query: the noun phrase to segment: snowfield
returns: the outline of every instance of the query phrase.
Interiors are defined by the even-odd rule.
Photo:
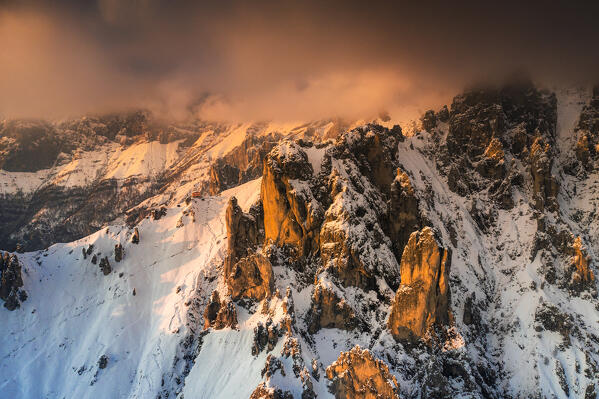
[[[258,198],[260,179],[259,179],[214,197],[169,209],[166,216],[157,221],[146,219],[138,227],[141,239],[139,246],[130,242],[132,231],[123,226],[111,226],[76,242],[54,245],[46,250],[23,254],[23,280],[29,296],[17,313],[0,308],[3,332],[0,347],[0,390],[6,398],[119,398],[123,397],[140,398],[155,397],[161,389],[161,379],[171,369],[178,345],[185,333],[186,302],[202,285],[204,277],[212,274],[222,259],[226,246],[224,214],[229,196],[235,195],[245,210]],[[114,271],[105,277],[97,265],[91,262],[91,255],[84,259],[81,252],[91,246],[98,259],[107,256]],[[121,262],[114,262],[114,245],[123,243],[125,255]],[[103,354],[109,358],[106,369],[98,369],[98,360]],[[184,210],[195,212],[195,223],[192,216],[183,215]],[[177,221],[182,215],[184,226],[177,229]],[[253,372],[259,376],[259,367]]]

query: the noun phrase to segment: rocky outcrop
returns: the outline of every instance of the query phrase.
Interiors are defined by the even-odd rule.
[[[319,284],[315,287],[312,297],[311,308],[309,314],[309,320],[308,331],[313,334],[322,328],[336,328],[344,330],[350,330],[356,327],[357,323],[356,317],[353,311],[347,302],[340,298],[332,291]]]
[[[139,230],[136,226],[134,229],[134,232],[131,238],[131,242],[134,244],[139,244],[140,238]]]
[[[334,147],[330,150],[331,164],[328,182],[330,205],[325,213],[325,219],[320,232],[320,253],[324,272],[331,274],[342,286],[354,286],[366,290],[375,289],[377,278],[381,278],[390,286],[397,286],[399,266],[393,253],[391,240],[385,231],[389,229],[388,200],[390,196],[397,169],[397,144],[403,139],[401,129],[391,130],[376,126],[368,125],[345,133],[338,138]]]
[[[112,268],[109,262],[108,257],[104,257],[100,260],[99,267],[105,276],[110,274],[112,272]]]
[[[254,336],[251,354],[256,357],[260,353],[265,349],[269,352],[273,350],[282,332],[277,326],[272,323],[272,319],[268,319],[265,325],[259,322],[257,326],[254,329]]]
[[[115,256],[115,260],[116,262],[120,262],[123,258],[124,256],[124,251],[123,247],[120,243],[115,245],[115,251],[114,249]]]
[[[256,300],[261,300],[271,295],[274,288],[274,277],[270,261],[263,255],[256,251],[258,246],[263,240],[261,225],[262,216],[260,206],[252,207],[249,214],[244,213],[237,203],[236,197],[231,197],[226,214],[226,221],[228,248],[224,264],[224,277],[230,291],[231,297],[235,300],[242,298],[248,298]]]
[[[241,144],[228,154],[211,164],[209,174],[209,182],[200,190],[210,195],[216,195],[222,191],[244,183],[261,176],[263,169],[263,162],[266,156],[277,143],[280,139],[279,135],[272,134],[264,136],[249,135]]]
[[[21,263],[16,255],[5,252],[0,254],[0,297],[4,302],[4,307],[10,310],[15,310],[20,306],[20,302],[24,301],[27,297],[26,293],[20,288],[23,287],[23,282],[21,274]]]
[[[226,220],[228,251],[225,263],[225,269],[229,269],[240,259],[251,253],[254,248],[261,242],[260,229],[260,218],[253,215],[244,213],[237,201],[236,197],[231,197],[229,201],[226,213]]]
[[[438,168],[447,175],[450,189],[463,196],[476,192],[488,192],[489,197],[505,209],[512,208],[514,204],[511,191],[512,185],[519,184],[519,171],[506,163],[506,153],[521,161],[525,165],[531,165],[532,177],[534,189],[543,191],[542,197],[550,198],[555,190],[551,182],[551,164],[545,161],[552,159],[543,157],[542,153],[550,154],[554,142],[557,122],[557,102],[555,94],[536,89],[529,80],[522,80],[497,88],[481,88],[473,89],[455,97],[452,104],[449,121],[449,130],[445,144],[439,146]],[[543,141],[542,152],[533,146],[539,137]],[[536,205],[540,205],[536,197],[530,200]]]
[[[237,314],[235,306],[231,301],[223,300],[221,301],[220,297],[217,291],[214,291],[211,296],[210,300],[204,312],[204,329],[213,328],[217,330],[229,327],[234,329],[237,325]]]
[[[399,399],[399,385],[395,377],[389,373],[389,369],[385,363],[373,357],[371,353],[367,350],[363,350],[356,346],[348,352],[342,352],[337,360],[326,369],[326,375],[330,382],[329,389],[336,399]]]
[[[432,229],[426,227],[419,231],[412,233],[403,254],[401,264],[401,284],[394,299],[388,322],[388,327],[395,339],[423,338],[433,325],[447,324],[449,320],[449,292],[448,278],[451,261],[451,251],[442,247],[438,242]]]
[[[572,254],[572,266],[574,270],[571,276],[570,283],[571,288],[579,292],[593,284],[595,279],[594,274],[590,267],[591,258],[588,254],[582,243],[581,237],[577,237],[571,247],[569,252]]]
[[[293,399],[293,395],[288,391],[284,391],[278,388],[267,387],[265,383],[261,383],[252,393],[250,396],[250,399]]]
[[[310,186],[313,170],[306,154],[296,142],[284,142],[273,149],[265,161],[261,191],[261,196],[264,209],[265,239],[279,246],[286,246],[293,249],[297,258],[308,255],[311,251],[317,248],[319,236],[318,232],[324,213],[320,203],[315,199]]]
[[[428,132],[432,132],[433,129],[437,127],[437,118],[434,111],[432,110],[427,110],[421,118],[421,122],[422,128]]]
[[[253,299],[258,301],[270,296],[274,289],[274,277],[270,261],[264,256],[258,253],[243,258],[233,265],[230,270],[225,276],[227,284],[229,288],[231,296],[234,300],[245,298]]]

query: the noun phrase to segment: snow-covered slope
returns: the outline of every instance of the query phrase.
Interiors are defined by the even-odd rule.
[[[579,120],[594,97],[586,90],[561,90],[555,95],[527,85],[458,95],[451,108],[427,114],[426,128],[404,136],[400,130],[371,123],[344,130],[330,142],[331,122],[289,126],[239,125],[208,129],[191,143],[142,141],[72,160],[44,175],[9,172],[10,180],[29,188],[44,180],[66,185],[97,173],[123,182],[134,177],[166,179],[157,191],[127,208],[128,224],[120,219],[77,241],[19,255],[26,298],[15,311],[0,310],[0,396],[19,398],[89,397],[98,398],[350,398],[351,392],[387,389],[384,398],[596,398],[599,391],[599,308],[596,257],[599,252],[599,168],[589,166],[579,154],[594,133],[581,130]],[[436,266],[411,240],[429,231],[435,246],[445,255],[443,276],[417,282],[434,288],[426,301],[439,301],[427,315],[431,321],[423,334],[404,339],[394,332],[392,320],[413,317],[410,307],[395,315],[396,304],[413,289],[403,272]],[[206,190],[202,199],[189,199],[193,190]],[[264,176],[239,185],[241,181],[264,170]],[[101,270],[105,258],[113,269],[106,276]],[[599,151],[590,147],[590,158],[599,161]],[[212,196],[209,190],[236,186]],[[137,228],[140,243],[132,243]],[[125,256],[118,263],[120,244]]]
[[[256,200],[260,181],[256,180],[222,194],[172,208],[159,220],[146,219],[138,225],[140,244],[131,243],[132,230],[122,225],[112,225],[92,235],[68,244],[56,244],[46,250],[22,254],[20,258],[23,264],[23,278],[29,297],[17,312],[0,309],[2,321],[2,341],[0,345],[0,388],[3,397],[24,398],[92,397],[99,398],[134,397],[138,398],[155,397],[163,388],[161,381],[171,370],[180,344],[191,329],[201,330],[201,325],[195,326],[188,313],[195,305],[187,303],[208,291],[207,279],[213,278],[222,259],[226,242],[224,215],[228,197],[234,194],[245,209]],[[107,256],[113,271],[106,277],[91,259],[96,253],[98,260]],[[121,262],[114,260],[115,246],[119,243],[123,244],[125,256]],[[98,361],[104,354],[109,360],[105,369],[99,369]],[[91,245],[93,249],[86,259],[81,252]],[[180,218],[184,226],[176,227]]]

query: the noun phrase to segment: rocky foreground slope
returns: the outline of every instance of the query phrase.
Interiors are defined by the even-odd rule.
[[[450,107],[424,114],[421,131],[407,137],[399,126],[391,128],[374,123],[343,130],[332,140],[325,134],[287,138],[269,134],[257,152],[228,148],[204,180],[205,199],[189,199],[192,186],[181,181],[196,159],[181,157],[169,173],[176,177],[156,194],[127,212],[128,224],[118,221],[89,236],[44,250],[3,257],[0,293],[11,292],[15,311],[2,310],[4,335],[0,343],[0,387],[12,397],[309,398],[596,398],[599,391],[599,305],[596,276],[598,183],[599,91],[543,91],[526,82],[498,88],[473,89],[456,97]]]

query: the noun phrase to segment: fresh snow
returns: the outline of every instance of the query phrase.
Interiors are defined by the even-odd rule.
[[[124,226],[111,226],[73,243],[52,245],[48,250],[22,254],[24,284],[29,296],[17,312],[0,309],[3,332],[0,345],[0,390],[4,398],[69,398],[78,397],[111,398],[123,397],[138,398],[155,397],[161,388],[161,379],[171,368],[178,344],[185,333],[186,309],[185,303],[201,285],[202,281],[223,258],[226,247],[226,233],[224,218],[228,198],[234,194],[245,211],[258,198],[259,179],[205,200],[193,200],[189,207],[172,208],[158,221],[146,219],[138,226],[141,238],[139,246],[129,242],[132,231]],[[107,276],[103,276],[98,266],[91,263],[91,256],[84,260],[81,252],[94,244],[93,254],[100,253],[98,260],[107,255],[114,272]],[[125,258],[120,263],[114,262],[114,246],[121,242],[125,251]],[[101,355],[108,355],[108,368],[99,371],[97,363]],[[184,209],[195,212],[195,222],[183,213]],[[185,224],[180,228],[175,227],[180,216]]]

